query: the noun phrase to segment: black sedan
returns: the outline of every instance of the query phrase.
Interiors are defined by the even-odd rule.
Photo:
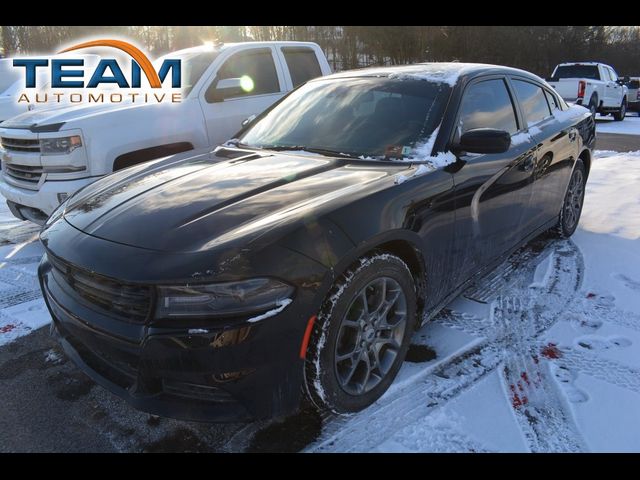
[[[244,127],[234,140],[205,154],[183,154],[132,167],[101,179],[69,198],[49,219],[40,235],[46,251],[39,269],[42,290],[65,352],[94,380],[142,410],[170,417],[210,421],[262,418],[294,412],[304,394],[319,407],[339,412],[355,412],[371,404],[390,386],[403,361],[413,332],[472,282],[529,239],[551,229],[563,238],[572,235],[578,224],[595,141],[595,123],[586,108],[568,106],[542,79],[525,71],[490,65],[436,63],[345,72],[313,80],[298,88]]]

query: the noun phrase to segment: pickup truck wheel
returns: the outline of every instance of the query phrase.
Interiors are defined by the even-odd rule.
[[[620,121],[624,120],[626,113],[626,98],[623,100],[619,110],[618,111],[613,113],[614,120],[616,121]]]
[[[593,96],[592,96],[588,105],[588,109],[589,109],[594,119],[597,112],[597,103],[598,105],[597,97]]]

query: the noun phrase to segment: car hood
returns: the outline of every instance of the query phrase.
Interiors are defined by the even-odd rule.
[[[93,116],[109,113],[118,112],[135,108],[152,107],[157,105],[124,103],[122,104],[106,104],[74,105],[62,104],[58,105],[52,104],[53,105],[44,104],[41,108],[20,114],[7,121],[3,122],[2,127],[7,128],[28,128],[59,124],[67,124],[71,122],[80,121]],[[67,127],[75,128],[75,125],[67,125]]]
[[[338,203],[354,199],[384,185],[392,186],[396,174],[413,167],[381,162],[367,162],[283,153],[271,154],[252,154],[229,160],[220,159],[212,153],[193,157],[169,158],[150,165],[141,165],[106,177],[92,184],[73,197],[63,213],[66,221],[83,232],[99,238],[141,248],[171,252],[199,252],[223,246],[249,246],[251,241],[282,225],[312,219],[325,207],[335,208]]]

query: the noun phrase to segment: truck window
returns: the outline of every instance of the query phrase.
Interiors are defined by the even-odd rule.
[[[499,79],[478,82],[470,86],[465,92],[461,103],[460,120],[461,134],[469,130],[479,128],[492,128],[506,131],[513,135],[518,131],[514,107],[504,81]]]
[[[610,77],[612,81],[616,82],[618,78],[616,73],[611,68],[607,67],[605,67],[608,72]]]
[[[589,79],[600,80],[600,77],[597,65],[583,65],[578,64],[574,65],[564,65],[558,66],[553,77],[558,79],[567,78],[585,78]]]
[[[528,125],[534,124],[549,116],[551,112],[544,94],[542,88],[532,83],[526,81],[513,79],[513,84],[517,97],[522,107]]]
[[[231,56],[220,68],[216,77],[216,83],[221,80],[231,78],[239,78],[245,76],[250,77],[253,82],[253,90],[237,94],[236,97],[243,96],[267,94],[280,92],[280,87],[271,50],[267,48],[239,52]]]
[[[316,55],[313,49],[304,47],[283,47],[282,49],[291,77],[294,88],[310,79],[318,77],[322,75],[321,69]]]

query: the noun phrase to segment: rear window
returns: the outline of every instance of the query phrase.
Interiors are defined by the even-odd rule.
[[[538,86],[528,82],[514,79],[513,84],[518,99],[522,107],[526,119],[529,126],[534,124],[551,115],[551,113],[543,89]]]
[[[322,73],[315,53],[311,48],[297,47],[286,47],[282,49],[291,77],[294,87],[295,87],[313,78],[319,77]]]
[[[627,84],[628,88],[635,89],[636,89],[640,88],[640,80],[632,80]]]
[[[557,67],[554,77],[559,79],[566,78],[585,78],[589,79],[600,80],[600,77],[597,65],[565,65]]]

